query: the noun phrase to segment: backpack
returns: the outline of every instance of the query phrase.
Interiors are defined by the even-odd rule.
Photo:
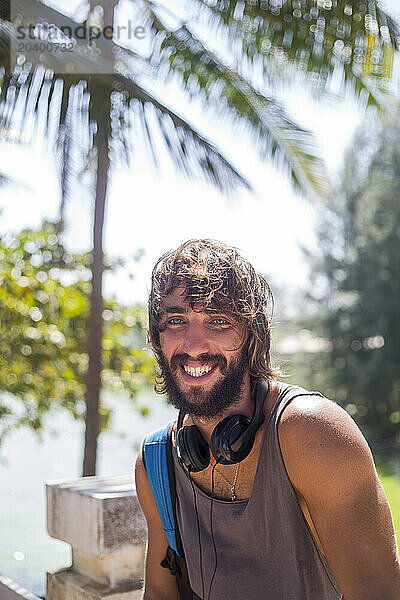
[[[176,578],[180,598],[184,598],[181,579],[182,571],[178,562],[178,557],[184,558],[184,552],[176,517],[176,493],[175,474],[173,465],[172,446],[172,434],[174,422],[157,430],[146,437],[143,443],[142,450],[143,461],[160,518],[169,543],[166,556],[160,565],[168,569]]]

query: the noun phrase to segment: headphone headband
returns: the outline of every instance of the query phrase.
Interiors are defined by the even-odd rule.
[[[264,379],[258,379],[256,382],[253,393],[254,401],[254,411],[249,425],[243,433],[234,441],[230,445],[233,451],[237,452],[244,443],[253,436],[261,426],[265,418],[263,410],[265,397],[269,390],[269,383]]]

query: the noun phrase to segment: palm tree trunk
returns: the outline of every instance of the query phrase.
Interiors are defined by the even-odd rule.
[[[86,391],[85,396],[86,408],[85,425],[86,423],[83,468],[83,476],[95,475],[96,471],[97,442],[100,429],[100,415],[99,411],[101,382],[102,360],[103,320],[102,314],[103,306],[102,282],[104,269],[103,236],[104,220],[109,170],[109,137],[111,132],[110,117],[110,87],[104,86],[95,94],[97,106],[97,124],[98,128],[96,144],[97,148],[97,173],[93,236],[93,249],[91,266],[92,280],[92,287],[90,299],[90,312],[87,325],[87,350],[89,361],[88,370],[86,378]]]
[[[86,387],[85,400],[86,404],[85,427],[85,443],[83,465],[83,476],[96,475],[97,442],[100,431],[100,400],[102,361],[103,320],[102,316],[103,306],[102,282],[104,267],[103,238],[104,221],[110,160],[109,155],[109,141],[111,134],[111,103],[110,96],[112,87],[110,83],[103,85],[93,86],[92,97],[93,114],[97,123],[97,134],[95,142],[97,149],[97,173],[93,236],[93,250],[91,267],[92,277],[92,287],[90,299],[90,312],[88,320],[87,343],[87,350],[89,362],[86,380]],[[103,5],[104,15],[104,25],[114,25],[114,10],[120,0],[113,0],[108,3],[104,1],[95,3]],[[91,1],[90,8],[94,8]]]

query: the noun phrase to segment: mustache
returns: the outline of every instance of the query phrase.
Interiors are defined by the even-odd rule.
[[[227,362],[226,358],[222,355],[205,353],[201,354],[196,357],[193,357],[185,353],[175,354],[171,359],[170,364],[171,371],[175,374],[178,368],[181,364],[190,360],[195,360],[203,364],[212,364],[219,367],[222,374],[225,374],[227,370]]]

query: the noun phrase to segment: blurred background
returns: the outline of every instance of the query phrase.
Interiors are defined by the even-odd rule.
[[[285,371],[284,380],[320,391],[341,405],[356,421],[369,442],[392,509],[396,532],[400,536],[400,179],[399,72],[400,8],[395,1],[357,0],[70,0],[67,8],[62,0],[0,0],[0,529],[0,572],[44,597],[46,570],[70,564],[70,547],[47,536],[45,525],[45,481],[87,475],[117,475],[131,472],[144,435],[175,416],[175,411],[152,388],[155,364],[146,342],[146,304],[152,266],[161,254],[190,238],[214,238],[237,247],[270,282],[276,297],[273,337],[274,359]]]

